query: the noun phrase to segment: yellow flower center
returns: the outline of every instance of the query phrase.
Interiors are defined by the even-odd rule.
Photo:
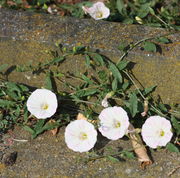
[[[98,11],[96,15],[96,18],[102,18],[103,17],[103,13],[100,11]]]
[[[80,140],[86,140],[88,137],[86,133],[82,132],[81,132],[79,136]]]
[[[159,135],[162,137],[166,134],[165,133],[163,130],[161,130]]]
[[[50,106],[46,103],[41,106],[41,107],[43,110],[47,110],[49,107]]]
[[[114,126],[115,128],[119,128],[121,125],[121,123],[119,121],[115,120],[114,122]]]

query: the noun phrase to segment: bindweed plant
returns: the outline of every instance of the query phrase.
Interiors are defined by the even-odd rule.
[[[146,88],[139,88],[134,77],[131,73],[132,68],[131,61],[125,59],[133,48],[139,45],[150,51],[154,52],[152,45],[157,41],[160,43],[169,42],[165,35],[148,39],[144,39],[129,45],[121,45],[119,48],[123,53],[121,57],[115,62],[96,51],[91,50],[87,47],[79,46],[68,49],[62,45],[56,44],[58,50],[49,52],[55,57],[53,59],[42,62],[35,65],[29,64],[22,66],[16,66],[16,71],[23,72],[31,72],[36,75],[42,73],[46,74],[45,83],[42,89],[37,89],[21,84],[8,81],[5,75],[6,65],[0,66],[1,71],[0,108],[0,123],[1,130],[5,131],[15,125],[21,125],[23,128],[31,133],[33,138],[46,131],[61,127],[67,125],[65,132],[65,140],[68,147],[73,150],[81,152],[88,151],[94,146],[97,140],[97,128],[101,134],[111,140],[116,140],[121,138],[126,135],[131,139],[140,133],[142,127],[142,137],[145,143],[150,147],[154,149],[164,146],[170,151],[179,152],[178,145],[179,145],[180,125],[179,121],[180,117],[180,109],[179,105],[170,106],[154,99],[152,93],[159,86],[153,86]],[[70,56],[83,58],[83,63],[84,67],[82,71],[77,73],[63,72],[59,69],[59,65],[66,61]],[[131,150],[121,150],[116,153],[110,153],[105,155],[91,152],[88,158],[89,161],[106,157],[107,158],[115,161],[117,156],[131,158],[135,157]],[[56,88],[60,83],[64,90]],[[142,145],[133,142],[134,145]],[[151,132],[147,131],[151,128]],[[153,124],[153,130],[151,127]],[[147,139],[151,137],[151,140]]]
[[[0,0],[0,7],[6,7],[14,9],[21,9],[30,11],[34,11],[47,13],[60,15],[62,16],[66,15],[67,16],[71,16],[80,18],[84,18],[88,17],[87,13],[88,14],[95,19],[101,19],[104,17],[109,17],[105,20],[113,22],[120,22],[126,24],[135,24],[146,25],[156,27],[160,27],[170,29],[174,29],[179,30],[180,20],[179,10],[180,12],[179,0],[164,1],[160,0],[136,0],[132,1],[128,0],[105,0],[103,1],[109,10],[110,10],[110,15],[106,16],[102,15],[104,14],[102,9],[98,7],[98,9],[101,9],[98,13],[94,13],[95,11],[93,7],[94,2],[90,0],[91,1],[85,0],[86,1],[76,0],[65,1],[63,0],[30,0],[32,1],[24,0]],[[96,18],[95,14],[98,16]],[[105,13],[107,15],[109,13]]]

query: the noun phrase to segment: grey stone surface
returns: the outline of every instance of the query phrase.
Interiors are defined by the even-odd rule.
[[[135,42],[143,38],[168,33],[161,29],[151,28],[138,25],[124,25],[117,23],[111,23],[103,21],[86,20],[55,16],[13,11],[0,8],[0,64],[7,63],[11,65],[21,64],[25,64],[30,61],[34,63],[53,57],[44,51],[54,48],[54,43],[58,41],[62,44],[71,47],[74,45],[82,45],[89,46],[93,49],[98,49],[113,60],[117,60],[121,54],[117,49],[118,45],[124,40],[131,42]],[[157,177],[162,178],[168,177],[168,173],[178,166],[180,162],[180,156],[176,153],[170,153],[166,150],[152,151],[153,164],[145,170],[140,169],[137,160],[128,160],[115,163],[102,159],[86,164],[78,159],[83,158],[87,155],[85,154],[76,153],[68,149],[64,141],[64,128],[60,128],[59,134],[55,137],[47,132],[32,141],[29,134],[20,128],[15,128],[13,133],[16,139],[28,139],[27,143],[17,142],[8,149],[12,152],[17,150],[18,156],[15,164],[11,166],[5,167],[0,163],[0,177],[3,178],[40,178],[85,177],[114,177],[151,178]],[[180,50],[179,33],[168,36],[173,43],[162,45],[162,52],[153,53],[141,51],[140,47],[133,50],[127,58],[136,63],[133,72],[136,77],[146,87],[154,85],[158,86],[156,94],[160,95],[165,103],[179,103],[180,97]],[[31,85],[40,87],[44,84],[43,76],[35,76],[29,73],[20,74],[15,72],[9,76],[10,80],[21,82]],[[76,58],[72,58],[62,64],[61,69],[65,71],[69,71],[74,72],[82,70],[82,60]],[[107,146],[111,146],[114,149],[122,148],[131,149],[130,141],[121,140],[108,142]],[[179,168],[171,177],[178,177],[180,174]],[[104,140],[97,140],[102,144]]]
[[[0,178],[68,178],[75,178],[73,177],[82,178],[99,178],[103,177],[108,178],[112,177],[115,178],[155,178],[153,177],[162,178],[168,178],[168,174],[173,170],[178,167],[180,162],[180,158],[178,153],[171,153],[166,150],[153,151],[152,154],[153,164],[149,166],[144,170],[141,169],[139,164],[136,159],[125,159],[119,162],[113,162],[105,158],[96,160],[96,161],[85,164],[82,159],[86,157],[86,153],[80,153],[74,152],[68,149],[64,141],[64,128],[60,128],[59,134],[56,136],[52,136],[51,132],[47,132],[42,135],[38,136],[36,139],[32,140],[27,132],[19,128],[16,128],[13,133],[16,139],[25,139],[29,141],[25,143],[21,142],[16,142],[11,146],[10,151],[18,151],[18,156],[15,164],[14,165],[3,168],[0,165]],[[106,147],[111,147],[115,151],[121,148],[127,149],[131,149],[131,143],[127,140],[122,140],[111,141],[106,144]],[[177,178],[180,174],[180,169],[178,169],[172,174],[171,178]],[[104,145],[104,140],[99,138],[98,142],[100,145]]]
[[[18,64],[26,63],[29,61],[41,61],[51,57],[44,53],[44,51],[53,48],[56,41],[66,46],[71,47],[75,45],[82,45],[90,47],[93,49],[97,49],[116,62],[122,53],[117,49],[119,44],[123,41],[132,42],[136,42],[144,38],[157,36],[158,35],[167,33],[167,31],[161,29],[138,25],[125,25],[118,23],[112,23],[104,21],[99,21],[66,17],[61,17],[44,14],[39,14],[28,12],[20,12],[3,9],[0,9],[0,17],[1,21],[0,26],[0,55],[1,63]],[[149,87],[154,85],[158,86],[156,90],[156,95],[160,95],[164,103],[179,103],[180,97],[180,37],[179,33],[176,33],[167,37],[172,41],[172,43],[161,45],[161,50],[155,53],[142,51],[140,47],[135,48],[134,50],[130,52],[128,59],[136,63],[133,72],[136,77],[144,87]],[[77,60],[72,60],[68,65],[74,65],[76,62],[77,70],[81,70]],[[37,80],[33,79],[33,82],[42,85],[42,81],[38,78]],[[14,75],[14,79],[21,78],[18,74]],[[24,78],[22,81],[27,82]]]

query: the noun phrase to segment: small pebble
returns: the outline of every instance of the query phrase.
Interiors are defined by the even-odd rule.
[[[11,153],[4,154],[2,162],[6,165],[4,166],[12,166],[16,161],[17,156],[17,152],[15,151]]]

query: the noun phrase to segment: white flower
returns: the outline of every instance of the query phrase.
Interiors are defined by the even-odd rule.
[[[52,91],[45,89],[36,89],[29,97],[27,101],[27,108],[29,112],[37,118],[40,119],[45,119],[51,117],[56,112],[57,106],[57,100],[56,96]]]
[[[101,105],[106,108],[108,107],[109,103],[108,104],[108,99],[112,97],[114,94],[114,92],[112,91],[108,93],[107,93],[103,100],[102,99]]]
[[[166,146],[166,145],[171,139],[173,135],[171,129],[171,122],[166,119],[162,117],[158,116],[150,116],[145,122],[142,127],[142,132],[141,130],[142,137],[144,141],[149,147],[153,148],[157,148],[159,146]]]
[[[101,103],[102,106],[106,108],[108,107],[108,103],[107,98],[104,98]]]
[[[94,3],[92,7],[89,8],[85,6],[82,6],[83,11],[87,14],[87,13],[93,18],[96,20],[98,20],[106,18],[110,15],[110,11],[109,8],[106,7],[103,2],[98,2]]]
[[[99,116],[100,121],[100,125],[99,130],[103,136],[107,137],[107,138],[112,140],[116,140],[123,137],[127,132],[129,125],[129,119],[127,113],[124,109],[120,107],[114,106],[115,107],[110,107],[103,109]]]
[[[85,120],[76,120],[74,121],[73,121],[69,124],[68,125],[65,130],[65,141],[68,147],[74,151],[79,152],[86,152],[93,148],[97,140],[97,132],[92,124]]]

